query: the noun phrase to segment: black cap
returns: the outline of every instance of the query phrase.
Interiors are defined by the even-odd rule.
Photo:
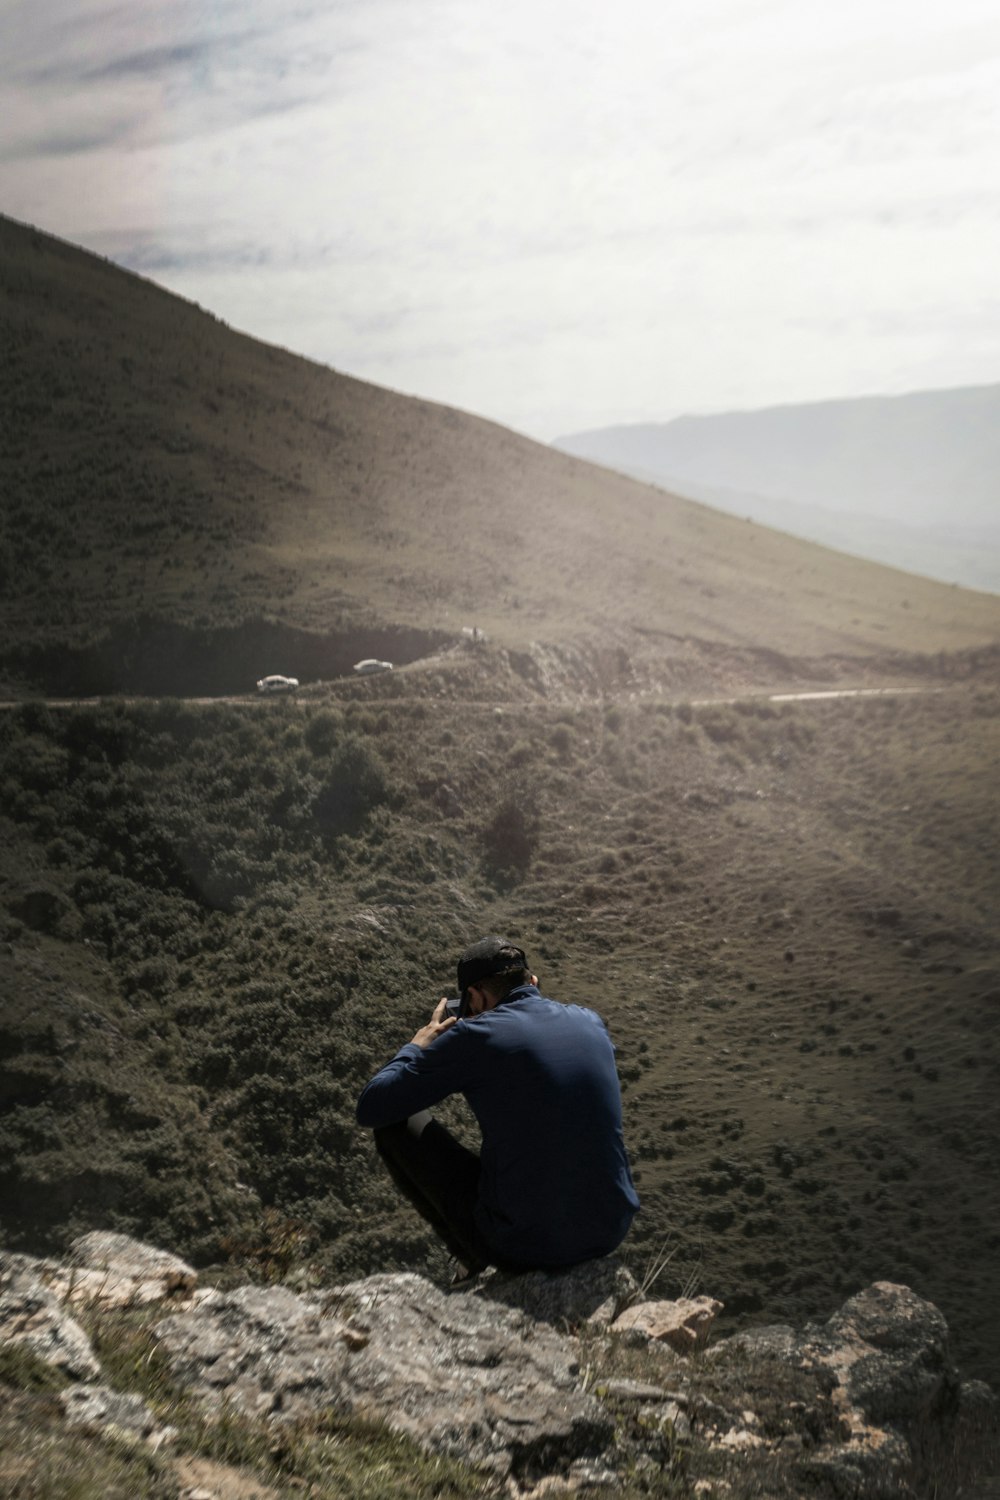
[[[528,967],[526,956],[523,950],[505,938],[494,935],[482,939],[465,950],[458,961],[457,970],[457,980],[459,991],[464,999],[469,986],[487,977],[498,975]]]

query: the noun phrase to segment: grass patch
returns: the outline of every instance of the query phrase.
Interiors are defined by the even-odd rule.
[[[54,1393],[69,1385],[69,1378],[52,1365],[43,1360],[21,1342],[0,1343],[0,1384],[15,1391],[35,1393]]]
[[[403,1494],[418,1500],[492,1494],[496,1483],[463,1464],[425,1453],[416,1444],[377,1425],[331,1412],[301,1421],[283,1423],[252,1419],[228,1407],[216,1414],[206,1412],[191,1395],[177,1386],[150,1329],[158,1313],[143,1313],[107,1314],[91,1319],[90,1333],[108,1383],[117,1389],[142,1395],[164,1425],[177,1429],[177,1450],[252,1472],[259,1481],[281,1488],[291,1483],[320,1500],[390,1500]]]

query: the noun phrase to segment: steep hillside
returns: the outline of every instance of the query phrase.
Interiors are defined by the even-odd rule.
[[[0,713],[0,1238],[23,1249],[60,1247],[81,1228],[117,1228],[262,1276],[446,1267],[426,1228],[401,1204],[353,1114],[358,1090],[451,983],[455,952],[487,930],[523,939],[545,988],[605,1013],[619,1049],[627,1134],[644,1203],[626,1251],[638,1276],[667,1251],[671,1291],[697,1280],[739,1321],[818,1317],[875,1277],[907,1281],[946,1312],[964,1368],[996,1378],[1000,1357],[997,1239],[998,805],[1000,601],[859,563],[651,490],[472,418],[366,386],[227,330],[202,311],[42,234],[0,223],[3,422],[3,664],[13,685],[126,687],[138,693],[237,692],[261,670],[301,670],[307,686],[292,701],[25,703]],[[908,683],[925,691],[880,698],[704,703],[747,685],[795,681]],[[370,679],[344,675],[352,653],[395,656],[403,669]]]
[[[823,506],[786,500],[758,492],[742,491],[646,471],[625,463],[616,463],[610,457],[605,461],[639,479],[677,490],[712,507],[858,557],[882,563],[904,571],[978,590],[1000,593],[1000,503],[993,523],[964,527],[951,519],[929,524],[910,523],[873,513],[833,510]]]
[[[556,440],[558,449],[696,498],[721,509],[857,555],[944,580],[1000,593],[1000,385],[889,397],[875,397],[679,418],[669,422],[620,426],[573,434]]]
[[[352,680],[298,700],[199,706],[173,702],[19,709],[0,716],[0,1194],[6,1243],[46,1249],[87,1228],[122,1228],[206,1260],[226,1255],[272,1269],[312,1255],[340,1274],[396,1267],[447,1273],[427,1231],[398,1201],[353,1113],[360,1086],[414,1030],[452,979],[455,954],[481,932],[509,930],[523,942],[546,990],[592,1005],[607,1017],[619,1052],[626,1130],[644,1206],[625,1246],[637,1276],[666,1248],[676,1291],[692,1278],[727,1304],[727,1318],[795,1321],[821,1315],[873,1278],[906,1282],[945,1311],[964,1367],[995,1379],[1000,1366],[999,1182],[996,1159],[1000,1005],[998,763],[1000,695],[974,686],[895,698],[693,708],[654,700],[521,705],[490,694],[508,686],[502,653],[487,646],[380,679]]]
[[[103,686],[138,685],[121,664],[145,646],[148,618],[201,633],[191,654],[228,653],[233,666],[208,688],[245,686],[248,674],[283,669],[211,634],[256,620],[338,643],[337,667],[298,675],[335,675],[360,630],[404,627],[413,633],[401,660],[473,623],[509,646],[611,643],[632,664],[663,663],[702,644],[807,657],[955,651],[1000,639],[1000,602],[865,565],[612,475],[475,418],[369,386],[233,332],[200,309],[73,247],[4,219],[0,223],[0,322],[6,353],[0,380],[2,624],[9,676],[52,686],[53,661],[74,664],[63,648],[81,648],[117,626],[120,633]]]

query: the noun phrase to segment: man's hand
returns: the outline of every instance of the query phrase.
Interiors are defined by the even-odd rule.
[[[431,1020],[426,1025],[419,1029],[411,1040],[422,1049],[426,1049],[445,1031],[455,1024],[457,1018],[452,1016],[446,1016],[445,1009],[447,1002],[447,997],[442,997],[433,1012]]]

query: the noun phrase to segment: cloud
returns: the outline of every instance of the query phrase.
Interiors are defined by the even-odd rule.
[[[154,276],[239,326],[359,373],[479,410],[543,434],[599,421],[716,403],[732,405],[844,393],[852,381],[906,383],[906,368],[958,368],[968,343],[962,308],[983,305],[993,271],[983,247],[996,230],[1000,27],[987,0],[912,1],[903,26],[891,0],[839,0],[835,8],[783,0],[632,0],[506,0],[324,0],[214,0],[211,6],[37,0],[6,9],[0,23],[0,86],[4,86],[0,194],[7,209]],[[984,331],[971,358],[980,377],[990,336]]]
[[[81,59],[63,56],[56,62],[48,61],[44,65],[21,70],[16,76],[18,81],[33,87],[56,88],[93,82],[102,83],[130,76],[161,78],[172,73],[205,64],[210,50],[202,43],[157,46],[81,65]]]
[[[192,142],[303,106],[323,93],[327,54],[324,48],[312,48],[296,28],[310,24],[308,10],[285,16],[266,0],[241,6],[221,1],[200,10],[156,0],[137,6],[91,4],[70,10],[19,4],[0,21],[0,80],[5,86],[5,109],[0,146],[5,160],[43,155],[49,149],[63,154],[76,136],[75,154],[116,142],[129,149],[161,143]]]

